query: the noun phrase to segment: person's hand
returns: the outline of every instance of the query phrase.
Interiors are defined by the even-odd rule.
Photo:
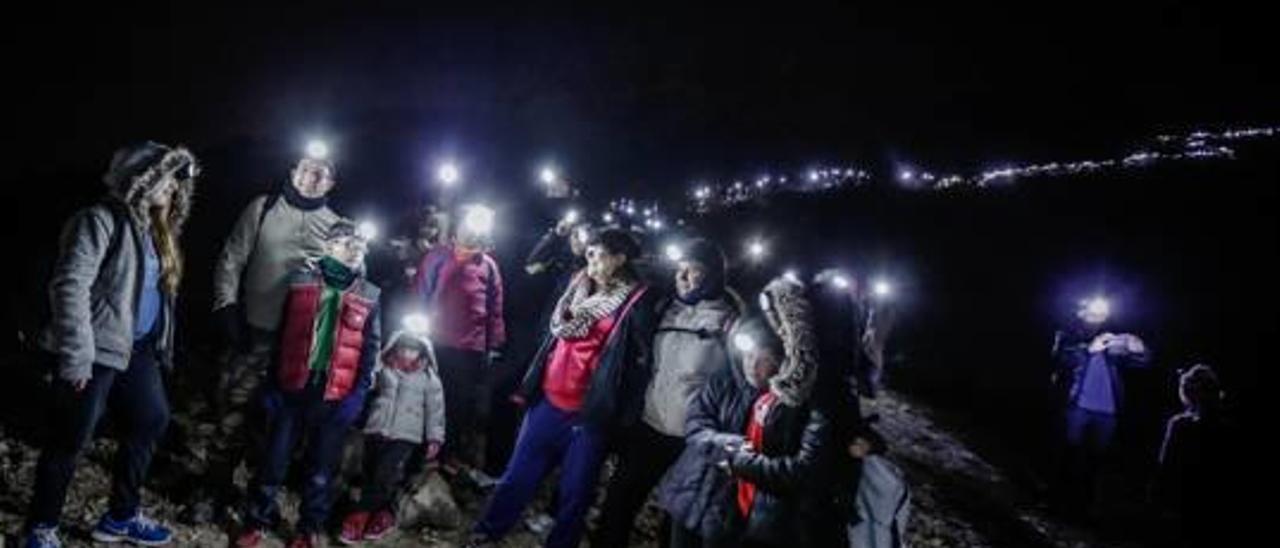
[[[736,447],[736,450],[729,453],[728,464],[728,468],[730,472],[745,464],[747,460],[756,454],[756,450],[752,444],[748,441]]]
[[[240,348],[245,341],[245,328],[239,306],[232,303],[213,312],[213,316],[217,332],[222,338],[223,343],[232,348]]]
[[[1139,338],[1129,334],[1126,339],[1126,349],[1132,354],[1145,354],[1146,350],[1144,342]]]
[[[710,445],[711,456],[717,460],[731,461],[736,453],[740,451],[741,447],[747,443],[746,439],[741,435],[729,433],[718,433],[711,436],[707,441]]]
[[[742,435],[726,433],[717,433],[712,436],[710,440],[712,445],[723,449],[729,452],[736,452],[740,447],[746,443],[745,439]]]
[[[363,409],[364,399],[362,395],[351,394],[340,401],[336,410],[336,418],[339,423],[346,425],[350,425],[360,414]]]
[[[1088,348],[1088,353],[1097,353],[1106,350],[1114,337],[1111,333],[1103,333],[1094,338]]]
[[[725,450],[730,453],[735,455],[740,454],[747,454],[754,453],[754,448],[750,442],[744,439],[739,441],[731,442],[725,445]]]
[[[427,442],[425,450],[426,461],[434,461],[439,455],[441,448],[441,442],[435,440]]]
[[[722,446],[724,453],[724,457],[716,461],[716,467],[728,474],[733,474],[735,467],[745,459],[755,454],[755,450],[749,441],[742,439],[742,440],[729,442]]]
[[[92,376],[92,368],[84,369],[78,368],[74,369],[63,367],[59,369],[58,375],[60,379],[68,383],[73,390],[77,393],[82,392],[87,386]]]

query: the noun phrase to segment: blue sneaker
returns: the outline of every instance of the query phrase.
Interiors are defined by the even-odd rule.
[[[61,548],[62,544],[57,534],[57,526],[45,527],[36,526],[26,536],[22,545],[25,548]]]
[[[92,534],[92,538],[96,541],[105,543],[126,542],[142,546],[164,546],[172,541],[172,532],[166,527],[139,513],[132,518],[124,521],[117,521],[112,519],[109,514],[103,516]]]

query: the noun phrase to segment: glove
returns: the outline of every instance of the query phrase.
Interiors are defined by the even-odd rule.
[[[234,304],[223,307],[213,312],[214,328],[222,339],[223,343],[231,348],[242,348],[246,341],[246,327],[239,306]]]
[[[360,414],[363,409],[364,399],[364,395],[360,393],[352,393],[345,398],[339,403],[335,412],[335,419],[342,424],[349,425],[353,423]]]

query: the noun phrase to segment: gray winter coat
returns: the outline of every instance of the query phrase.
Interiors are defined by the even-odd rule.
[[[287,281],[290,274],[322,256],[324,239],[329,229],[340,217],[326,206],[307,211],[293,206],[281,195],[263,216],[270,195],[264,195],[253,200],[241,215],[225,243],[214,273],[214,310],[238,303],[243,303],[245,316],[250,326],[267,331],[278,330],[288,287]]]
[[[104,179],[109,194],[103,202],[78,212],[67,223],[60,240],[60,253],[50,279],[51,319],[40,340],[41,347],[57,356],[59,378],[70,381],[89,380],[95,364],[124,371],[130,362],[134,344],[134,324],[144,276],[145,258],[143,231],[150,230],[144,204],[149,194],[180,166],[189,164],[193,173],[198,172],[198,163],[187,149],[164,148],[165,154],[138,173],[120,161],[126,158],[118,153]],[[159,334],[155,344],[158,360],[163,367],[173,367],[175,322],[174,297],[162,291]],[[189,180],[178,184],[171,198],[171,231],[179,237],[190,213],[194,183]]]
[[[446,434],[444,393],[440,379],[436,371],[436,361],[429,342],[422,338],[417,338],[428,349],[425,367],[413,372],[407,372],[383,365],[375,373],[374,394],[364,430],[365,434],[375,435],[390,439],[421,443],[425,441],[444,442]],[[404,333],[396,333],[383,352],[383,356],[387,355],[401,338],[412,336]]]
[[[663,315],[656,332],[653,351],[655,363],[653,377],[646,392],[643,420],[657,431],[672,437],[684,437],[688,409],[698,391],[713,373],[729,366],[730,362],[725,344],[726,333],[738,315],[736,308],[725,299],[704,300],[695,305],[688,305],[674,298]]]
[[[61,237],[60,252],[50,281],[51,321],[41,339],[41,346],[58,357],[59,377],[68,380],[85,380],[91,377],[94,363],[122,371],[128,367],[134,345],[134,323],[143,275],[144,261],[143,238],[137,221],[126,210],[124,205],[113,202],[93,206],[76,213],[68,223]],[[160,364],[172,368],[174,332],[173,298],[165,294],[159,320],[161,332],[156,342]]]

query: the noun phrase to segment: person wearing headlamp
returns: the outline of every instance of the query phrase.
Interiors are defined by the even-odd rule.
[[[1064,449],[1061,453],[1057,480],[1054,491],[1055,503],[1072,513],[1086,512],[1093,501],[1098,470],[1107,457],[1114,439],[1119,419],[1125,414],[1125,369],[1146,368],[1150,362],[1150,355],[1144,340],[1130,333],[1116,333],[1108,329],[1112,313],[1112,302],[1100,296],[1081,302],[1076,314],[1077,322],[1072,329],[1056,332],[1052,353],[1054,368],[1052,380],[1064,405],[1062,411]]]
[[[234,544],[244,547],[256,546],[280,518],[276,498],[283,485],[295,447],[305,438],[303,457],[305,482],[296,535],[288,546],[292,548],[309,548],[317,545],[329,513],[333,495],[332,478],[346,434],[363,409],[366,395],[370,391],[381,338],[381,290],[364,278],[364,263],[368,242],[352,222],[344,220],[334,224],[327,234],[325,256],[293,273],[289,279],[280,334],[279,352],[262,390],[261,403],[266,415],[265,445],[249,489],[249,497],[245,507],[246,525]]]
[[[206,487],[195,492],[183,519],[195,523],[210,521],[235,501],[234,471],[258,442],[244,425],[254,420],[252,404],[261,388],[270,361],[278,351],[279,329],[290,274],[325,255],[326,234],[341,218],[328,206],[327,197],[336,184],[334,163],[318,153],[318,143],[311,143],[309,153],[296,162],[286,182],[277,190],[254,198],[240,215],[224,243],[214,270],[213,320],[222,342],[219,377],[213,400],[218,424],[204,478],[197,483]]]
[[[476,445],[477,417],[489,368],[499,357],[499,350],[506,344],[506,329],[504,317],[504,287],[499,265],[489,252],[496,221],[496,212],[482,204],[462,206],[451,244],[437,246],[424,257],[417,271],[414,286],[415,301],[435,319],[434,339],[440,374],[446,396],[448,430],[451,434],[440,456],[447,473],[471,472],[475,478],[480,459]]]
[[[639,277],[634,264],[641,247],[630,234],[617,228],[604,231],[587,249],[587,267],[578,273],[558,302],[542,345],[515,397],[528,408],[511,460],[473,531],[468,546],[493,545],[513,528],[544,478],[555,466],[561,469],[555,524],[545,543],[550,548],[577,547],[584,532],[586,512],[595,499],[594,489],[613,433],[636,424],[643,411],[644,390],[649,379],[656,296]]]
[[[671,547],[804,546],[830,546],[842,524],[829,518],[832,493],[826,463],[830,461],[835,442],[831,421],[813,396],[817,371],[817,345],[812,313],[800,283],[780,278],[770,283],[760,297],[761,316],[740,320],[728,335],[734,366],[718,372],[705,384],[690,407],[686,425],[686,447],[659,490],[659,504],[670,513],[673,521]]]
[[[90,441],[104,413],[111,412],[121,433],[107,514],[103,514],[91,536],[99,542],[127,541],[157,546],[171,542],[171,531],[140,512],[140,493],[156,445],[167,428],[170,414],[161,371],[174,367],[176,320],[174,308],[185,267],[179,239],[189,215],[199,165],[188,149],[147,142],[118,150],[104,177],[108,193],[101,202],[76,213],[66,225],[50,283],[51,319],[39,342],[54,372],[49,436],[37,463],[34,493],[27,515],[25,546],[60,546],[57,530],[78,457]]]

